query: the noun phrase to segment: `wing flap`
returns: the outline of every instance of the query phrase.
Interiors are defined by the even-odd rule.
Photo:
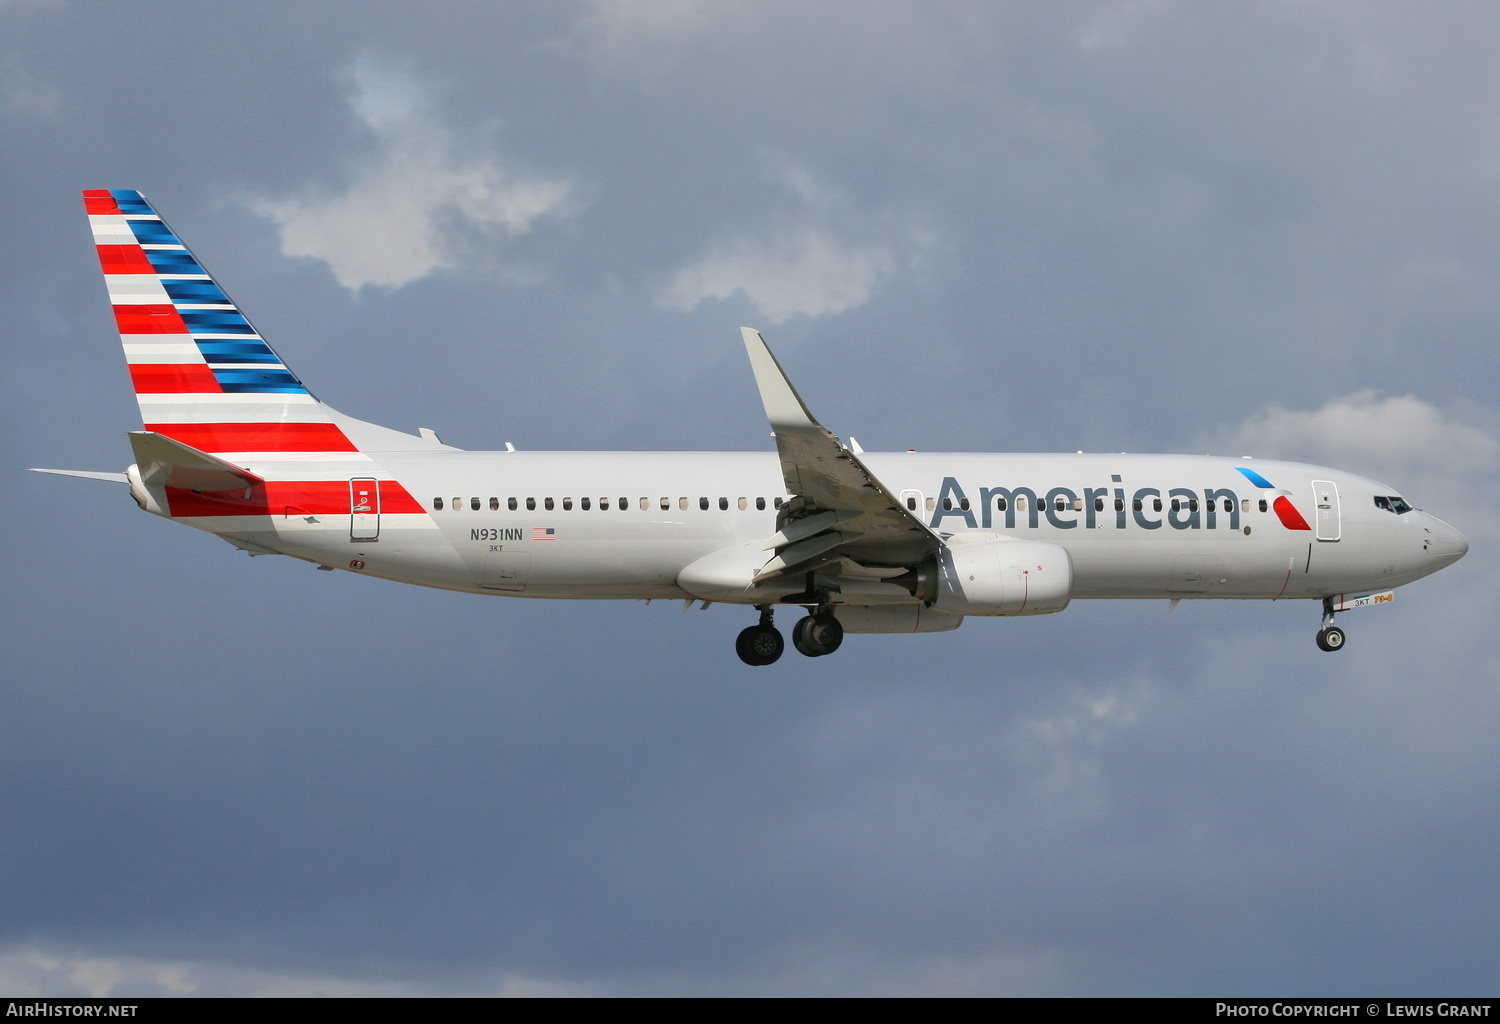
[[[742,327],[743,338],[765,411],[775,437],[784,480],[793,500],[782,507],[777,533],[764,546],[775,553],[762,570],[762,578],[771,578],[809,570],[803,565],[829,553],[876,564],[912,564],[938,548],[941,542],[922,521],[910,513],[853,452],[813,417],[758,331]]]

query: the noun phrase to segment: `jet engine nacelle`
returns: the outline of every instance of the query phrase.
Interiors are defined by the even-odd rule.
[[[1055,613],[1064,609],[1071,599],[1073,572],[1069,551],[1058,545],[991,535],[978,537],[971,534],[954,537],[937,553],[931,608],[958,615],[1009,616]]]

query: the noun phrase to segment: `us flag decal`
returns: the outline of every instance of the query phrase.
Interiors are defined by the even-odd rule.
[[[532,529],[530,538],[534,541],[549,541],[555,539],[555,532],[554,528],[545,528],[537,527]]]

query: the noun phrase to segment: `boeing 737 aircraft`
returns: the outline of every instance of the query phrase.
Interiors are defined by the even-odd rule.
[[[476,594],[559,599],[675,599],[742,605],[760,614],[737,638],[736,652],[747,665],[770,665],[785,649],[772,617],[779,606],[807,610],[791,632],[795,648],[809,657],[831,654],[847,633],[934,632],[955,629],[967,617],[1058,613],[1078,599],[1311,599],[1322,603],[1318,647],[1337,651],[1345,641],[1335,613],[1391,600],[1393,589],[1439,570],[1464,556],[1468,542],[1455,528],[1412,506],[1390,486],[1338,470],[1279,461],[1169,455],[868,453],[835,437],[812,416],[757,331],[741,331],[778,451],[771,453],[468,452],[445,445],[428,429],[412,435],[344,416],[315,398],[137,191],[88,190],[83,195],[144,426],[128,434],[135,461],[122,474],[40,470],[122,482],[144,510],[212,533],[253,555],[280,553],[342,571]]]

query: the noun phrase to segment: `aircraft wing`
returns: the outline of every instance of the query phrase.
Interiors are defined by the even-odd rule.
[[[913,564],[940,547],[942,543],[922,521],[905,508],[852,451],[812,416],[757,330],[742,327],[742,334],[763,404],[776,441],[786,488],[794,498],[781,509],[778,532],[764,546],[772,555],[757,577],[757,582],[808,572],[844,558],[872,566],[899,566]]]

